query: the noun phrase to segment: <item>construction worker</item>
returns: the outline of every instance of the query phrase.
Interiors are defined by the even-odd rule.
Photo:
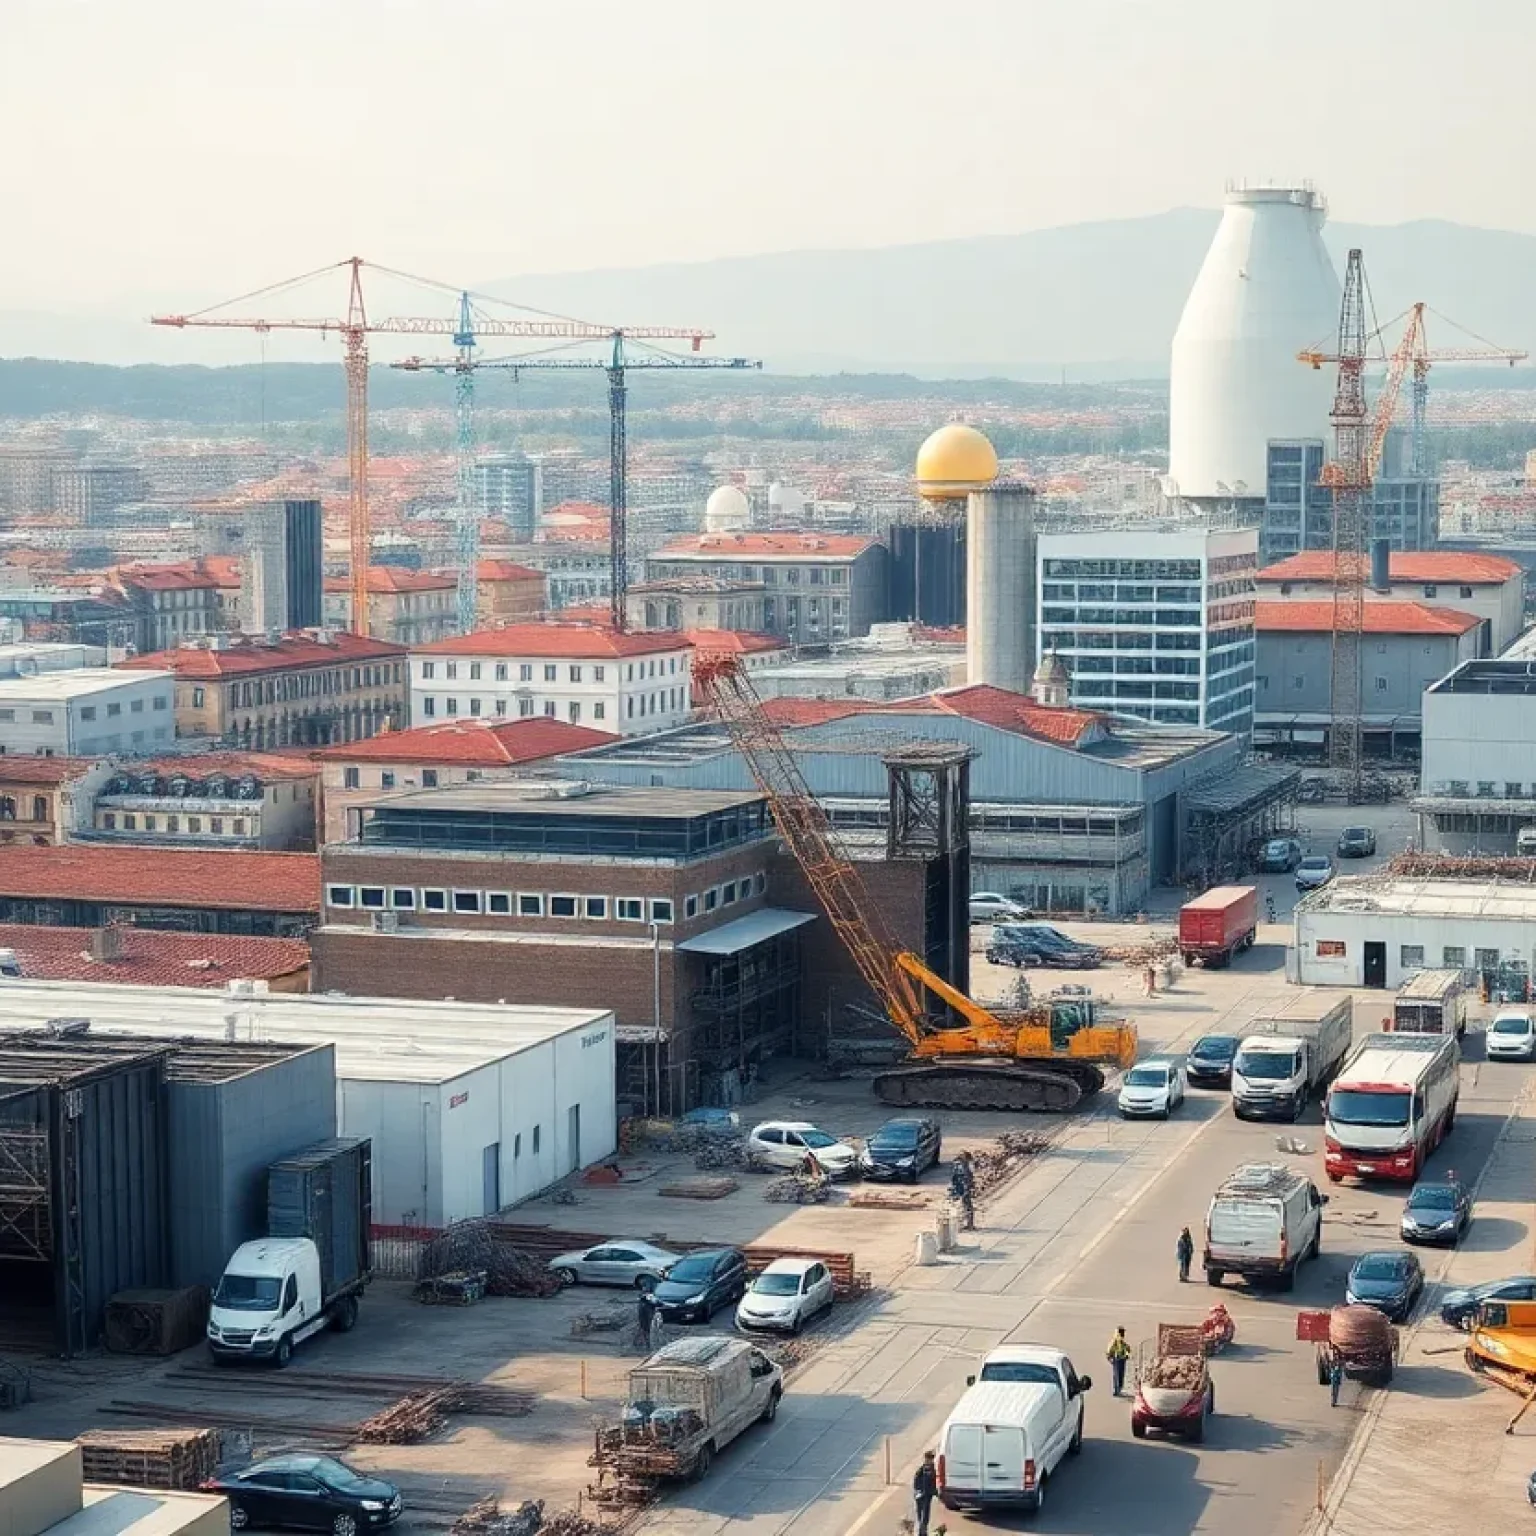
[[[962,1150],[952,1166],[949,1189],[949,1198],[960,1206],[962,1214],[962,1230],[975,1230],[974,1196],[975,1186],[975,1175],[970,1153]]]
[[[1268,923],[1273,924],[1276,920],[1276,905],[1273,893],[1266,893],[1265,901],[1266,909],[1266,919]]]
[[[1329,1372],[1331,1406],[1337,1408],[1344,1377],[1342,1361],[1341,1357],[1336,1352],[1332,1359]]]
[[[1111,1339],[1106,1351],[1106,1358],[1111,1367],[1113,1396],[1122,1397],[1127,1365],[1131,1352],[1125,1333],[1125,1328],[1121,1325]]]
[[[1156,985],[1156,966],[1149,962],[1144,968],[1143,977],[1144,996],[1150,998],[1155,995]]]
[[[923,1459],[913,1476],[912,1484],[916,1515],[915,1536],[928,1536],[929,1522],[931,1506],[937,1491],[937,1478],[934,1451],[929,1450],[924,1453]]]
[[[1194,1254],[1194,1244],[1190,1230],[1187,1225],[1182,1228],[1177,1240],[1176,1249],[1180,1282],[1187,1282]]]

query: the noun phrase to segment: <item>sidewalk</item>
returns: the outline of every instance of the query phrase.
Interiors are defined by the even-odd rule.
[[[1438,1536],[1499,1530],[1527,1517],[1526,1482],[1536,1464],[1536,1411],[1526,1417],[1512,1436],[1503,1432],[1520,1401],[1505,1389],[1475,1379],[1461,1358],[1464,1336],[1440,1324],[1434,1298],[1443,1290],[1531,1270],[1533,1194],[1536,1189],[1536,1103],[1528,1092],[1506,1123],[1480,1183],[1472,1228],[1431,1291],[1431,1314],[1405,1337],[1401,1366],[1390,1391],[1361,1393],[1363,1421],[1329,1490],[1324,1509],[1305,1527],[1309,1536],[1373,1536],[1433,1531]]]

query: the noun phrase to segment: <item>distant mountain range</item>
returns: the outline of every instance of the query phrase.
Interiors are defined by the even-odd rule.
[[[1213,210],[1177,209],[1156,216],[873,250],[803,251],[695,263],[493,279],[478,286],[540,308],[599,320],[703,325],[717,333],[716,351],[762,357],[768,369],[779,373],[900,372],[951,378],[994,376],[1074,382],[1165,376],[1173,328],[1220,216]],[[1421,297],[1468,329],[1509,346],[1536,347],[1536,237],[1434,221],[1393,226],[1329,225],[1325,236],[1341,270],[1348,247],[1362,246],[1379,315],[1384,321]],[[151,330],[139,314],[26,312],[0,309],[0,357],[39,356],[114,362],[207,363],[254,360],[249,336]],[[320,356],[274,347],[272,357]],[[1453,333],[1439,325],[1431,335],[1450,345]]]

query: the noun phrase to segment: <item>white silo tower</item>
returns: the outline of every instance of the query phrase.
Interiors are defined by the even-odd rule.
[[[1320,235],[1327,211],[1322,196],[1309,186],[1238,188],[1228,189],[1222,220],[1184,307],[1172,344],[1170,392],[1170,494],[1193,501],[1264,500],[1267,444],[1270,439],[1322,439],[1331,445],[1332,374],[1297,362],[1298,351],[1337,334],[1342,286]]]

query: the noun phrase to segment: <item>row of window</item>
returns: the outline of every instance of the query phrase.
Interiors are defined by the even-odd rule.
[[[32,798],[32,809],[31,820],[35,822],[44,822],[49,820],[50,816],[48,800],[46,796],[39,795]],[[0,820],[14,821],[18,819],[18,809],[16,797],[8,795],[0,795]]]
[[[1500,964],[1501,953],[1498,949],[1476,948],[1472,950],[1472,968],[1479,971],[1497,970]],[[1425,947],[1421,945],[1405,945],[1400,945],[1400,966],[1406,970],[1422,969],[1425,965]],[[1440,968],[1458,970],[1467,968],[1467,948],[1463,946],[1448,946],[1442,948]]]
[[[677,674],[680,660],[675,655],[669,658],[654,658],[626,664],[624,681],[632,681]],[[595,664],[590,667],[591,678],[587,679],[586,674],[589,669],[579,664],[567,664],[567,681],[579,684],[589,680],[594,683],[605,683],[607,665]],[[499,682],[510,681],[510,663],[493,663],[492,679]],[[428,660],[420,663],[420,675],[423,681],[437,678],[438,662]],[[555,663],[542,663],[542,681],[550,682],[559,681],[559,665]],[[519,663],[517,681],[530,682],[534,680],[535,663]],[[467,662],[467,681],[482,680],[484,664],[478,661]],[[443,678],[455,681],[459,676],[459,663],[455,661],[443,662]]]
[[[675,713],[686,708],[686,689],[681,686],[648,694],[627,696],[625,700],[625,717],[631,719],[671,712]],[[461,700],[455,696],[446,696],[440,716],[447,719],[509,716],[511,700],[500,698],[489,701],[474,696],[464,701],[468,708],[461,709]],[[539,707],[531,697],[519,697],[517,701],[517,718],[529,718],[538,713],[547,718],[559,718],[560,708],[557,700],[544,700]],[[584,706],[582,701],[570,700],[566,702],[564,717],[568,723],[579,724],[583,721]],[[439,718],[439,701],[436,695],[420,696],[421,712],[424,718]],[[606,701],[590,701],[591,719],[595,722],[606,721]],[[488,701],[494,708],[486,708]]]
[[[687,895],[684,899],[685,918],[694,918],[701,912],[709,913],[748,899],[753,895],[763,895],[766,890],[766,873],[759,871],[754,875],[713,886],[700,893]]]
[[[1456,797],[1469,797],[1473,792],[1470,781],[1458,780],[1448,780],[1432,785],[1432,793],[1442,793]],[[1497,781],[1476,781],[1475,795],[1480,798],[1498,798],[1501,792]],[[1502,797],[1512,799],[1526,798],[1524,791],[1528,787],[1521,781],[1503,781]],[[1529,785],[1531,793],[1530,798],[1536,798],[1536,780]]]
[[[353,789],[361,788],[361,774],[358,766],[345,766],[344,771],[344,788]],[[437,769],[423,767],[420,771],[420,785],[424,788],[434,788],[439,786],[439,774]],[[396,787],[397,776],[395,770],[382,770],[379,775],[379,787],[383,789],[392,789]],[[478,770],[469,770],[466,775],[466,779],[471,782],[477,782],[480,777]]]
[[[327,884],[326,904],[339,909],[469,915],[492,915],[602,921],[610,920],[670,924],[674,918],[673,902],[668,898],[613,897],[597,895],[448,888],[424,888],[374,885]]]
[[[163,814],[143,813],[142,818],[143,830],[151,832],[163,830],[168,833],[180,833],[185,819],[185,831],[190,834],[201,834],[204,830],[204,817],[196,815]],[[105,830],[139,831],[140,813],[103,812],[99,824]],[[247,817],[207,817],[209,834],[226,835],[226,820],[229,820],[228,835],[243,837],[247,832]]]
[[[745,565],[713,565],[708,572],[712,577],[762,583],[766,586],[787,585],[818,585],[845,586],[849,583],[847,567],[841,566],[803,568],[797,565],[785,567]],[[654,561],[649,569],[653,580],[696,577],[700,574],[697,563],[675,564]]]
[[[75,749],[81,756],[100,756],[120,750],[124,745],[124,733],[114,732],[97,737],[83,738],[77,740]],[[141,747],[150,739],[157,742],[169,741],[173,734],[171,726],[159,726],[151,732],[144,729],[135,729],[128,733],[127,742],[130,747]]]
[[[1307,687],[1309,682],[1317,683],[1319,679],[1314,676],[1310,678],[1305,674],[1297,674],[1292,677],[1292,686],[1294,690],[1301,690]],[[1378,675],[1374,679],[1374,692],[1388,692],[1390,685],[1388,678]],[[1269,679],[1267,675],[1256,675],[1255,681],[1260,691],[1269,691]]]
[[[288,671],[264,678],[235,682],[230,685],[229,704],[241,708],[308,697],[317,697],[368,687],[378,687],[401,682],[401,663],[393,662],[326,670]],[[201,707],[203,699],[201,689],[195,690],[194,707]]]
[[[50,708],[35,708],[30,711],[31,723],[35,725],[51,725],[55,723],[55,711]],[[17,711],[12,707],[0,708],[0,723],[16,723]],[[97,706],[82,706],[78,717],[83,721],[94,721],[97,717]],[[154,695],[152,702],[153,710],[162,711],[168,709],[168,695]],[[109,702],[106,706],[107,718],[122,716],[122,702]],[[140,714],[144,712],[144,699],[140,697],[130,700],[130,714]]]

